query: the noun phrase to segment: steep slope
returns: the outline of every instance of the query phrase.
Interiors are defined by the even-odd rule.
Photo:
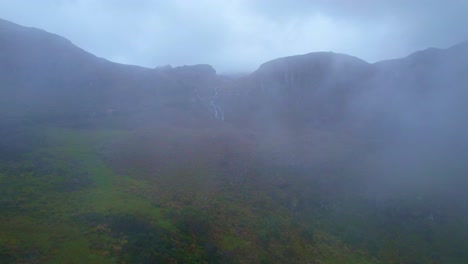
[[[343,118],[343,111],[359,88],[360,83],[370,75],[372,69],[369,64],[357,58],[342,54],[337,54],[329,52],[320,52],[282,58],[267,62],[260,66],[258,70],[242,80],[238,84],[241,95],[238,103],[243,104],[244,109],[251,118],[251,122],[258,123],[262,120],[276,121],[283,122],[287,125],[318,126],[337,122]]]
[[[7,117],[40,118],[65,118],[76,117],[85,118],[113,113],[139,113],[150,110],[154,113],[169,110],[174,111],[181,107],[190,106],[190,101],[194,92],[194,87],[203,86],[208,82],[216,82],[216,72],[209,66],[189,66],[167,70],[151,69],[114,63],[95,56],[77,47],[62,37],[37,29],[24,27],[2,20],[0,24],[0,72],[1,94],[0,98],[1,116]]]
[[[425,100],[442,97],[448,102],[454,99],[459,108],[464,108],[463,99],[466,95],[467,73],[466,67],[468,45],[463,43],[446,50],[432,49],[415,53],[406,58],[370,64],[349,55],[321,52],[282,58],[265,63],[250,75],[236,79],[222,78],[210,65],[201,65],[150,69],[136,66],[117,64],[95,56],[77,47],[64,38],[38,29],[23,27],[0,19],[0,117],[87,118],[112,114],[136,115],[148,118],[167,119],[168,114],[180,116],[181,120],[216,119],[242,125],[266,127],[284,124],[293,127],[317,127],[348,123],[367,125],[369,120],[392,119],[381,114],[397,112],[394,108],[402,109],[401,105],[416,106]],[[356,116],[363,120],[355,120]]]

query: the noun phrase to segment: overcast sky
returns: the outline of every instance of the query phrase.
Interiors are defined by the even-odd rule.
[[[212,65],[220,72],[247,72],[256,69],[261,63],[279,57],[318,51],[331,51],[350,54],[370,62],[405,56],[412,52],[429,47],[449,47],[468,38],[468,1],[463,0],[281,0],[127,0],[0,0],[0,17],[22,25],[37,27],[64,36],[80,47],[96,55],[113,61],[150,67],[170,64],[174,66],[207,63]]]

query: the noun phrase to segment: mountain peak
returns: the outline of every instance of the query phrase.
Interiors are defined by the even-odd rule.
[[[464,40],[466,41],[463,41],[451,47],[450,49],[457,48],[468,48],[468,40]]]
[[[331,52],[314,52],[309,54],[291,56],[275,59],[265,63],[260,66],[257,72],[261,73],[273,71],[275,72],[280,71],[281,72],[300,69],[309,71],[312,70],[317,70],[327,68],[334,70],[339,70],[343,68],[365,66],[370,65],[366,62],[358,58],[349,55]]]
[[[0,18],[0,30],[2,30],[2,33],[5,29],[9,28],[14,29],[27,28],[27,27],[22,26],[10,21],[5,20]]]
[[[3,36],[13,36],[11,35],[18,36],[25,37],[23,36],[34,37],[49,38],[53,38],[69,45],[73,45],[71,41],[59,35],[45,31],[45,30],[33,27],[28,27],[20,25],[10,21],[5,20],[0,18],[0,34]]]
[[[190,72],[206,76],[212,76],[216,75],[216,71],[211,65],[207,64],[197,64],[195,65],[187,65],[176,67],[174,69],[175,71],[182,72]]]

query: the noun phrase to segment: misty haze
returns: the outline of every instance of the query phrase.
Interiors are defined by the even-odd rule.
[[[355,1],[297,1],[297,5],[262,0],[208,1],[86,1],[20,1],[0,2],[0,91],[0,263],[293,263],[316,264],[468,264],[468,37],[465,1]]]

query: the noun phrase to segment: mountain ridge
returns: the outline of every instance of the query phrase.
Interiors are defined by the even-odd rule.
[[[344,55],[345,57],[354,58],[368,64],[377,64],[382,62],[402,59],[427,50],[437,50],[441,51],[448,50],[461,47],[468,47],[468,40],[466,40],[451,46],[447,48],[429,48],[411,53],[405,57],[390,59],[386,59],[378,61],[373,63],[369,63],[362,59],[358,57],[351,55],[342,53],[338,53],[331,51],[321,51],[311,52],[300,54],[290,55],[269,60],[265,62],[260,64],[256,70],[250,72],[250,74],[256,72],[265,65],[276,61],[293,59],[295,58],[312,57],[316,55],[327,54],[331,54],[339,56]],[[115,64],[129,66],[133,66],[141,68],[148,69],[163,68],[164,66],[147,67],[134,64],[128,64],[116,62],[107,59],[102,57],[97,56],[81,48],[75,44],[70,40],[60,35],[44,30],[40,28],[23,26],[19,24],[0,18],[0,28],[2,31],[0,34],[4,34],[4,28],[11,28],[12,27],[17,30],[19,29],[23,30],[35,31],[38,33],[44,33],[61,39],[79,49],[84,51],[89,54],[93,55],[94,57],[102,59]],[[181,67],[201,65],[210,65],[208,64],[198,63],[200,64],[188,65],[182,65],[174,66],[174,68]]]
[[[355,108],[356,101],[368,106],[367,97],[381,90],[396,91],[393,87],[409,87],[418,82],[437,89],[430,80],[435,71],[441,70],[449,79],[458,78],[464,83],[465,63],[456,57],[468,56],[466,41],[447,49],[431,49],[413,53],[404,58],[371,63],[350,55],[330,52],[316,52],[279,58],[261,64],[258,69],[246,75],[230,78],[218,74],[212,66],[205,64],[149,68],[112,62],[94,55],[78,47],[65,38],[39,29],[24,27],[1,19],[0,24],[0,79],[4,87],[1,91],[0,115],[5,116],[53,116],[64,118],[73,116],[86,119],[95,116],[106,116],[109,111],[115,114],[132,115],[144,115],[161,120],[169,113],[177,113],[182,119],[217,120],[222,112],[222,120],[252,124],[266,119],[287,120],[288,125],[307,124],[324,125],[343,121]]]

